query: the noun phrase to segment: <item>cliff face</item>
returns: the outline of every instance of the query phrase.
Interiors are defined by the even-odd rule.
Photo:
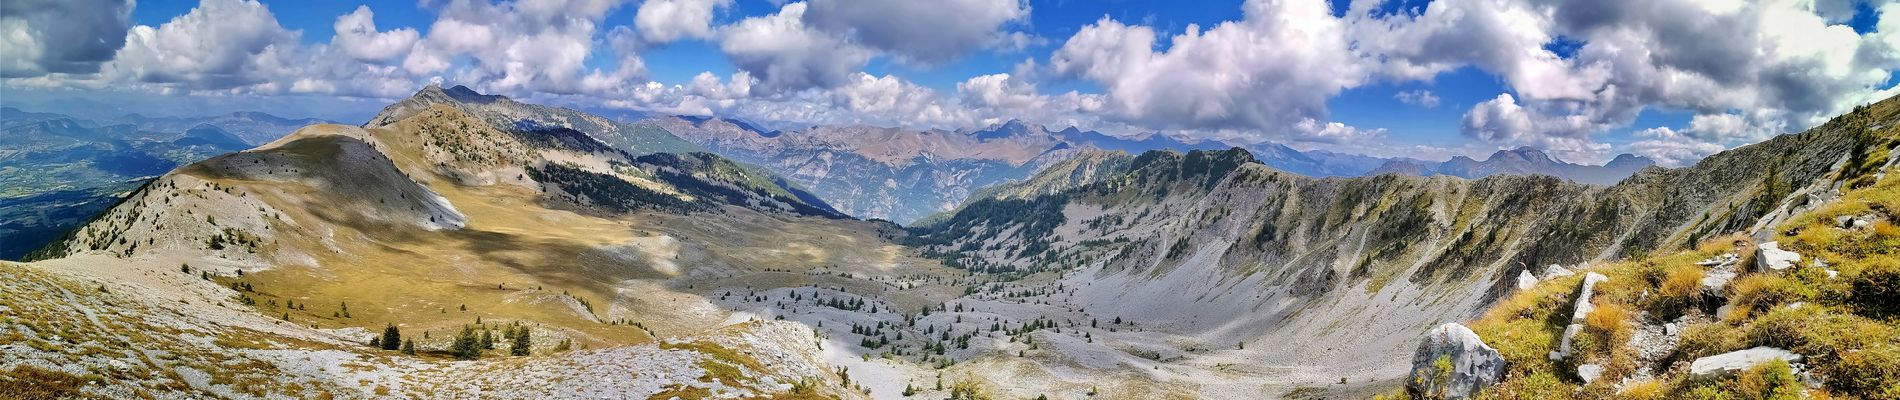
[[[1249,340],[1287,340],[1325,336],[1329,342],[1363,344],[1345,348],[1301,346],[1266,351],[1271,360],[1369,368],[1398,364],[1422,332],[1442,322],[1463,320],[1502,294],[1519,271],[1605,260],[1691,245],[1704,238],[1736,231],[1760,232],[1768,223],[1835,194],[1839,184],[1829,176],[1859,143],[1840,123],[1831,123],[1801,134],[1789,135],[1715,155],[1694,166],[1677,169],[1647,168],[1614,187],[1589,186],[1546,176],[1495,176],[1478,180],[1390,175],[1356,178],[1313,179],[1267,168],[1242,151],[1151,152],[1131,159],[1121,171],[1089,183],[1024,197],[1022,189],[973,201],[954,214],[912,230],[920,244],[955,266],[1009,277],[1041,271],[1062,271],[1064,286],[1076,288],[1073,306],[1110,315],[1138,315],[1153,328],[1214,345]],[[1893,107],[1874,107],[1875,121],[1893,122]],[[1062,176],[1039,176],[1031,181],[1068,182]]]

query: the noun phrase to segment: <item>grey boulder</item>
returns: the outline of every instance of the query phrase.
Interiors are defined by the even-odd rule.
[[[1425,398],[1464,399],[1478,393],[1481,389],[1498,383],[1505,371],[1506,362],[1495,349],[1482,342],[1481,338],[1467,327],[1457,323],[1447,323],[1432,330],[1421,344],[1414,356],[1413,366],[1406,382],[1407,390],[1415,396]]]

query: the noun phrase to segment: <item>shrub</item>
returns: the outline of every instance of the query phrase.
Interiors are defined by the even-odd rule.
[[[1607,302],[1599,305],[1586,316],[1584,323],[1587,330],[1601,337],[1599,344],[1615,347],[1627,342],[1633,333],[1633,328],[1631,323],[1632,315],[1627,308],[1620,304]]]
[[[1889,319],[1900,317],[1900,262],[1893,259],[1883,259],[1869,263],[1853,277],[1849,297],[1849,301],[1856,307],[1860,314],[1874,318]]]
[[[1618,392],[1616,398],[1623,400],[1654,400],[1667,398],[1667,388],[1662,382],[1655,380],[1646,380],[1632,383],[1626,386]]]
[[[1740,340],[1739,329],[1723,323],[1717,322],[1692,324],[1683,329],[1677,351],[1680,359],[1691,359],[1709,356],[1742,348],[1745,344]]]
[[[1690,264],[1682,264],[1667,269],[1659,288],[1659,296],[1653,302],[1652,310],[1664,319],[1671,319],[1682,314],[1689,308],[1697,304],[1701,297],[1701,281],[1704,277],[1704,273],[1701,267]]]
[[[1819,368],[1819,372],[1828,377],[1829,385],[1844,392],[1872,399],[1883,399],[1887,400],[1900,399],[1900,345],[1890,344],[1844,353],[1836,364]]]
[[[1794,375],[1788,362],[1777,359],[1750,368],[1742,373],[1737,379],[1737,389],[1750,399],[1773,400],[1797,400],[1802,398],[1803,386]]]
[[[1733,293],[1730,304],[1735,306],[1728,318],[1730,322],[1742,321],[1762,310],[1767,310],[1778,305],[1807,300],[1815,294],[1813,289],[1793,280],[1780,276],[1765,274],[1749,274],[1736,281],[1732,287]]]

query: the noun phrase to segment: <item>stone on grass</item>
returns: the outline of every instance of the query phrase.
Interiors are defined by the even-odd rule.
[[[1803,356],[1782,349],[1764,346],[1730,352],[1696,359],[1691,363],[1690,372],[1693,376],[1700,378],[1712,378],[1728,376],[1766,362],[1777,359],[1783,360],[1792,364],[1803,359]]]
[[[1801,256],[1797,253],[1790,251],[1779,249],[1778,242],[1770,241],[1758,245],[1755,261],[1755,272],[1777,272],[1785,270],[1794,266],[1801,260]]]
[[[1519,290],[1527,290],[1533,288],[1539,280],[1528,270],[1520,271],[1520,274],[1517,279],[1517,286]]]
[[[1481,389],[1494,385],[1502,378],[1506,366],[1505,361],[1497,351],[1484,343],[1475,332],[1458,323],[1447,323],[1432,330],[1421,344],[1415,354],[1411,371],[1406,382],[1406,389],[1416,397],[1425,398],[1464,399],[1478,393]]]
[[[1571,356],[1573,337],[1583,329],[1583,323],[1588,314],[1594,310],[1594,306],[1591,302],[1594,292],[1594,286],[1609,279],[1607,276],[1594,272],[1588,272],[1580,285],[1578,296],[1574,301],[1571,322],[1566,328],[1559,345],[1559,349],[1548,354],[1551,360],[1562,360]]]
[[[1602,365],[1596,364],[1582,364],[1577,367],[1577,372],[1578,376],[1583,382],[1587,384],[1592,382],[1599,378],[1604,373],[1605,369]]]

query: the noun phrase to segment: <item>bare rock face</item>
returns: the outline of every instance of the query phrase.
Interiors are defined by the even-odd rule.
[[[1496,384],[1502,377],[1506,366],[1505,361],[1497,351],[1484,343],[1472,330],[1458,323],[1446,323],[1431,331],[1415,353],[1412,367],[1407,384],[1407,390],[1415,396],[1450,399],[1461,399],[1470,397],[1483,388]]]
[[[1755,266],[1756,272],[1779,272],[1795,266],[1801,259],[1800,254],[1778,248],[1778,242],[1770,241],[1758,245]]]
[[[1802,360],[1803,356],[1778,348],[1762,346],[1749,349],[1730,352],[1712,356],[1699,358],[1693,361],[1690,368],[1693,376],[1700,378],[1711,378],[1731,375],[1749,368],[1772,360],[1779,359],[1792,363]]]

